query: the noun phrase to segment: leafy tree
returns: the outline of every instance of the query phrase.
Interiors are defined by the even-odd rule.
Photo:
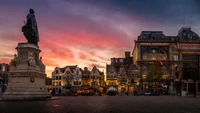
[[[197,60],[197,64],[190,62],[185,63],[187,62],[184,63],[183,75],[183,79],[188,80],[188,79],[192,79],[193,81],[193,87],[194,97],[196,97],[196,81],[200,79],[199,69],[198,62]]]
[[[147,81],[151,81],[149,82],[154,81],[155,83],[156,86],[156,82],[161,80],[162,78],[163,72],[161,67],[154,64],[152,65],[150,65],[148,69],[147,76]]]

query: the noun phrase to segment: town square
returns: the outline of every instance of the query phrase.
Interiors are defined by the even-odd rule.
[[[200,109],[200,39],[199,22],[200,2],[193,0],[167,1],[127,0],[123,1],[117,0],[57,0],[59,1],[47,0],[42,1],[36,0],[21,0],[17,1],[11,0],[0,1],[1,12],[0,20],[1,24],[0,31],[0,113],[75,113],[162,113],[198,113]]]

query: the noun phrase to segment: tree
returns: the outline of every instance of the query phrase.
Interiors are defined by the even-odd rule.
[[[162,78],[163,72],[161,67],[154,64],[152,65],[150,65],[148,69],[147,76],[147,81],[151,81],[149,82],[154,81],[155,82],[155,86],[156,86],[156,82],[161,80]]]
[[[188,64],[184,64],[188,66],[187,67],[185,66],[184,70],[183,73],[184,71],[183,75],[183,79],[187,79],[185,80],[192,79],[193,81],[193,89],[194,97],[196,97],[196,81],[200,79],[199,70],[199,66],[192,67],[191,65],[188,65],[190,63],[186,63]]]
[[[196,97],[196,81],[200,79],[199,69],[200,67],[200,62],[199,64],[200,60],[200,55],[187,55],[183,56],[183,74],[182,79],[186,80],[191,79],[193,80],[193,89],[194,97]]]

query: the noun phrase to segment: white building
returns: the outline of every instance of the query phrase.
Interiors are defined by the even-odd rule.
[[[99,89],[98,85],[99,87],[99,81],[100,73],[98,69],[97,70],[96,66],[94,66],[91,71],[90,74],[90,81],[92,88]]]
[[[72,66],[66,66],[63,68],[56,67],[54,71],[52,73],[52,92],[56,94],[64,94],[68,92],[70,90],[75,90],[80,88],[82,84],[82,69],[77,66],[78,65],[74,65]]]

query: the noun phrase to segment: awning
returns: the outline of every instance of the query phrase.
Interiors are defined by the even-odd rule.
[[[106,90],[112,91],[116,91],[117,89],[112,86]]]

